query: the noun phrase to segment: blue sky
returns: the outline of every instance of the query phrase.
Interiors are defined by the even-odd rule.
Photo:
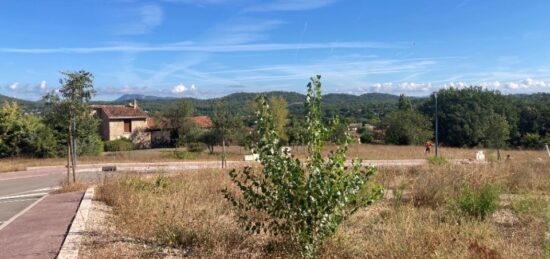
[[[474,84],[508,93],[550,92],[550,0],[519,1],[503,0],[267,0],[167,0],[162,1],[116,0],[47,1],[3,0],[0,4],[0,94],[34,100],[59,86],[60,71],[85,69],[95,74],[96,99],[110,100],[127,93],[167,96],[217,97],[234,92],[251,92],[277,90],[304,92],[309,76],[322,74],[324,91],[356,94],[379,92],[424,96],[442,87],[461,87]]]

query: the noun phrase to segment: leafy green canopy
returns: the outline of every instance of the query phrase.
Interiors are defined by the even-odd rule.
[[[353,160],[350,166],[346,165],[346,152],[351,139],[348,135],[341,146],[323,159],[321,152],[331,130],[325,127],[321,120],[321,89],[320,76],[311,78],[305,103],[307,132],[303,138],[308,147],[309,154],[305,165],[286,151],[281,151],[281,141],[274,126],[272,112],[265,98],[261,96],[257,99],[259,109],[257,113],[257,133],[260,139],[250,148],[257,155],[262,166],[261,172],[256,172],[252,167],[245,167],[241,173],[234,170],[228,173],[240,192],[230,192],[227,188],[223,190],[225,196],[237,209],[241,222],[246,230],[258,233],[262,231],[275,235],[283,235],[293,241],[300,249],[302,256],[314,257],[319,246],[336,231],[339,225],[359,208],[370,204],[381,196],[383,190],[378,186],[365,192],[368,180],[378,170],[374,167],[364,168],[360,160]]]
[[[68,128],[73,119],[76,124],[75,138],[77,145],[77,154],[98,154],[103,151],[103,144],[98,134],[99,121],[92,113],[89,103],[95,92],[93,88],[93,75],[85,71],[77,71],[75,72],[62,72],[64,78],[60,80],[61,87],[58,93],[53,91],[42,98],[45,102],[43,115],[45,124],[54,131],[57,145],[57,155],[62,156],[66,154],[66,147],[68,140]]]
[[[16,102],[11,103],[7,101],[0,110],[0,157],[26,156],[39,157],[50,157],[55,155],[56,142],[54,138],[52,130],[45,126],[43,122],[38,117],[31,115],[25,115],[19,107]]]

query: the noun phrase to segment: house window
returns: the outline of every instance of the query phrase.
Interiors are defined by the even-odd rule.
[[[127,133],[131,132],[131,120],[124,120],[124,132]]]

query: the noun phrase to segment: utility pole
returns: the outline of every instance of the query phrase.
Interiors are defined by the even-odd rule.
[[[72,118],[73,121],[72,126],[73,127],[72,134],[73,134],[72,141],[72,148],[73,164],[72,168],[73,178],[73,183],[76,182],[76,172],[75,174],[77,162],[76,140],[76,118]]]
[[[438,133],[438,107],[437,92],[434,93],[435,101],[435,143],[435,156],[438,157],[438,148],[439,144]]]

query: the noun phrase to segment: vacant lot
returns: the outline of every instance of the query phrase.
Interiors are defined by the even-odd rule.
[[[318,255],[322,258],[424,258],[428,257],[449,258],[542,258],[550,256],[550,169],[550,162],[528,159],[509,162],[491,163],[484,165],[455,165],[429,166],[413,168],[383,168],[374,179],[385,187],[386,197],[373,206],[361,209],[343,224],[336,235],[325,244]],[[136,173],[117,178],[105,179],[99,186],[96,198],[109,207],[102,207],[108,216],[102,224],[109,227],[97,229],[85,241],[85,248],[81,254],[84,258],[139,257],[163,257],[167,255],[196,257],[233,258],[295,257],[294,250],[283,240],[263,235],[252,235],[240,229],[231,208],[221,195],[220,189],[231,184],[226,171],[208,170],[173,174],[141,175]],[[407,152],[405,148],[395,153]]]
[[[154,162],[187,161],[196,160],[207,161],[220,160],[221,156],[221,147],[215,147],[215,153],[211,154],[207,151],[197,153],[187,152],[184,148],[180,149],[160,149],[140,150],[116,152],[106,152],[99,156],[86,156],[78,158],[78,162],[86,164],[122,162]],[[423,147],[417,146],[366,145],[355,144],[350,146],[348,156],[374,160],[383,159],[421,159],[426,158]],[[62,158],[39,159],[25,158],[16,158],[14,159],[0,159],[0,172],[15,171],[25,170],[27,167],[38,166],[66,165],[66,159]],[[440,155],[450,159],[461,159],[474,158],[477,150],[473,149],[449,148],[440,148]],[[513,160],[535,160],[542,157],[548,157],[541,151],[533,151],[503,150],[502,157],[510,154]],[[227,160],[243,160],[244,155],[249,153],[245,148],[237,146],[231,146],[227,148]],[[305,157],[306,147],[293,147],[293,154],[299,157]],[[496,159],[496,152],[493,150],[486,150],[487,157],[492,160]],[[329,150],[334,149],[334,146],[328,145],[325,149],[327,154]]]

